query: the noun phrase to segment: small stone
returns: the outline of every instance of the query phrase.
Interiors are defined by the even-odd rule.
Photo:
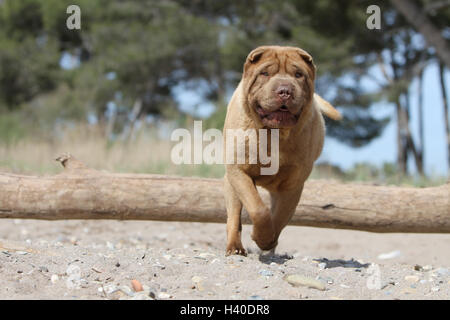
[[[128,296],[134,296],[135,293],[130,287],[123,285],[117,288],[121,291]]]
[[[57,282],[59,280],[59,276],[55,274],[53,274],[50,279],[50,280],[53,284]]]
[[[349,288],[351,287],[349,286],[344,284],[340,284],[340,287],[348,289]]]
[[[406,294],[412,294],[416,293],[417,290],[413,288],[406,288],[402,290],[401,293]]]
[[[316,279],[317,280],[325,282],[329,284],[333,284],[334,282],[334,280],[332,278],[328,277],[317,276]]]
[[[70,289],[78,289],[80,288],[82,283],[81,274],[81,270],[79,266],[75,264],[72,264],[67,268],[66,273],[68,277],[66,281],[66,286]]]
[[[202,281],[204,279],[201,277],[197,276],[193,276],[191,279],[192,282],[197,283]]]
[[[261,296],[257,295],[253,295],[249,297],[249,300],[264,300]]]
[[[216,255],[211,253],[205,252],[206,253],[201,253],[197,256],[195,257],[206,259],[212,258],[217,256]]]
[[[106,244],[107,248],[111,250],[115,250],[115,245],[112,243],[108,241]]]
[[[419,281],[419,277],[414,275],[408,275],[407,277],[406,275],[404,279],[409,282],[415,283]]]
[[[129,300],[153,300],[150,296],[145,293],[141,292],[137,293]]]
[[[431,265],[427,265],[422,267],[423,271],[431,271],[433,269]]]
[[[159,263],[156,263],[152,265],[152,267],[156,267],[162,270],[164,270],[166,267],[163,265]]]
[[[172,256],[168,254],[164,255],[163,254],[163,258],[167,260],[167,261],[171,260]]]
[[[423,270],[422,266],[418,265],[415,265],[414,268],[415,271],[423,271]]]
[[[167,299],[172,297],[173,296],[169,294],[164,292],[162,292],[158,294],[158,298],[163,299]]]
[[[327,264],[323,262],[318,264],[319,269],[323,270],[326,269],[327,265]]]
[[[113,284],[111,284],[103,286],[103,291],[107,294],[113,294],[115,292],[120,290],[117,286]]]
[[[120,267],[120,263],[118,261],[115,265],[116,267]]]
[[[391,259],[399,257],[401,255],[401,251],[397,250],[394,251],[386,253],[379,254],[377,258],[381,260]]]
[[[431,290],[433,292],[437,292],[441,289],[438,287],[432,287]]]
[[[268,277],[273,276],[273,272],[268,270],[263,270],[259,271],[259,273],[260,275]]]
[[[144,291],[142,284],[138,281],[139,280],[134,279],[132,280],[131,281],[131,285],[134,291],[137,292]]]
[[[307,277],[301,275],[293,274],[294,275],[289,275],[284,277],[284,280],[296,287],[301,286],[305,286],[310,288],[314,288],[322,291],[326,289],[325,285],[320,281]]]
[[[44,266],[40,266],[42,267],[39,267],[39,271],[42,272],[49,272],[48,268]]]

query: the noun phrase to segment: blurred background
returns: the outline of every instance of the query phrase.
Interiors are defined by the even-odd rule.
[[[450,1],[434,0],[350,1],[328,0],[245,1],[169,0],[164,1],[106,0],[0,0],[0,171],[39,174],[55,173],[61,170],[54,159],[63,152],[69,152],[94,168],[122,172],[178,174],[188,176],[223,177],[223,165],[173,165],[170,159],[170,150],[175,143],[170,141],[170,134],[176,127],[192,128],[194,120],[203,119],[203,129],[212,128],[222,129],[228,101],[240,78],[245,57],[256,45],[296,45],[311,53],[318,68],[316,91],[335,105],[345,117],[341,122],[327,121],[327,138],[324,151],[313,173],[313,178],[366,181],[387,184],[435,185],[445,182],[450,173],[449,96],[450,68]],[[65,22],[71,14],[66,12],[68,5],[77,4],[81,10],[81,30],[69,30]],[[381,29],[369,29],[366,22],[374,12],[366,13],[370,5],[379,5]]]

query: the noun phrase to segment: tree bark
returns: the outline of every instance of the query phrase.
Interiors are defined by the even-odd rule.
[[[418,156],[421,163],[422,171],[422,175],[424,175],[424,152],[425,148],[424,129],[424,116],[423,89],[424,71],[423,68],[418,76],[418,119],[419,135],[419,139]]]
[[[0,173],[0,218],[42,219],[46,220],[79,219],[154,220],[165,221],[209,222],[222,223],[226,221],[226,211],[224,203],[222,180],[216,179],[186,178],[172,176],[133,174],[114,174],[89,169],[71,156],[64,156],[57,159],[65,166],[64,172],[54,176],[39,177]],[[305,186],[302,198],[289,225],[359,230],[385,233],[393,232],[450,233],[450,184],[427,188],[397,187],[348,184],[343,184],[329,181],[308,181]],[[243,223],[251,223],[248,216],[244,211],[242,219]],[[269,203],[268,193],[263,192],[263,200]]]
[[[447,160],[448,172],[448,176],[450,176],[450,137],[449,110],[448,99],[446,91],[445,80],[445,75],[444,73],[445,69],[444,65],[440,62],[439,69],[439,74],[440,82],[442,97],[444,113],[444,119],[445,129],[447,148]]]
[[[407,0],[390,0],[394,6],[406,19],[416,30],[422,34],[428,44],[434,47],[439,58],[450,69],[450,49],[446,40],[441,34],[441,32],[429,19],[422,9],[415,5],[413,1]]]

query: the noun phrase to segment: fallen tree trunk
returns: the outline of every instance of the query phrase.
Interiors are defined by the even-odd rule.
[[[187,178],[171,176],[136,174],[119,174],[107,173],[89,169],[71,156],[57,158],[65,166],[64,172],[58,175],[42,177],[0,173],[0,218],[43,219],[47,220],[78,219],[158,220],[167,221],[208,222],[222,223],[226,221],[226,213],[223,194],[222,180],[216,179]],[[308,181],[305,186],[302,198],[289,225],[361,230],[379,232],[450,233],[450,184],[428,188],[396,187],[338,183],[327,181]],[[244,211],[242,219],[243,223],[251,223],[248,216]],[[268,203],[268,194],[264,192],[263,197]]]

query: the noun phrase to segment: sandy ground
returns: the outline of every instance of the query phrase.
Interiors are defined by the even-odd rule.
[[[125,221],[63,221],[1,220],[0,225],[0,299],[295,299],[450,299],[450,235],[416,234],[373,234],[364,232],[296,227],[288,227],[283,232],[275,255],[260,252],[250,238],[251,226],[243,226],[244,244],[250,252],[247,257],[235,256],[225,257],[225,225],[217,224]],[[287,281],[294,275],[301,275],[309,284],[299,286]],[[130,284],[133,279],[138,280],[144,290],[136,293]]]

